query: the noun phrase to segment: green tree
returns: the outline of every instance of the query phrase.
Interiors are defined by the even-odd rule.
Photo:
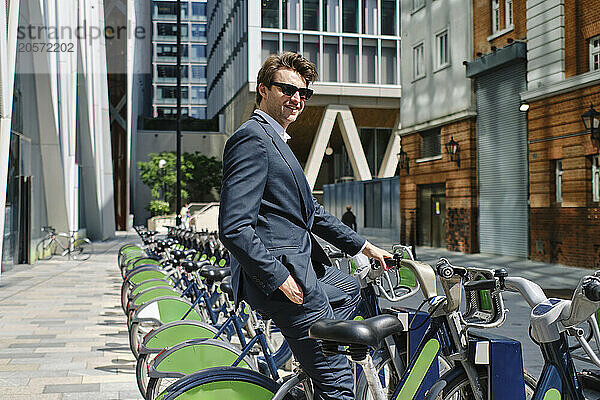
[[[155,215],[161,215],[154,213],[166,213],[175,211],[176,195],[176,152],[149,153],[150,160],[145,162],[138,162],[142,182],[151,189],[152,202],[148,209]],[[203,200],[210,196],[213,189],[220,190],[222,171],[222,163],[214,157],[208,157],[198,152],[193,153],[183,153],[181,159],[181,197],[183,202]],[[165,206],[159,204],[158,200],[165,200],[169,206],[165,212]],[[164,161],[161,168],[161,159]]]

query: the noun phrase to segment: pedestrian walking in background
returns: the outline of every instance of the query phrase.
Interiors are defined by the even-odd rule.
[[[346,211],[343,215],[341,221],[356,232],[357,231],[356,216],[352,213],[351,209],[352,209],[351,205],[347,205],[346,207]]]

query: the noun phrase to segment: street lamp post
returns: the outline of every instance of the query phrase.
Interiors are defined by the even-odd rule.
[[[456,163],[459,169],[460,167],[460,148],[459,143],[455,141],[453,137],[451,137],[451,140],[445,144],[446,151],[450,156],[451,161],[457,162]]]
[[[397,155],[398,163],[400,169],[405,169],[407,173],[408,175],[409,173],[409,160],[410,160],[408,155],[403,149],[401,144],[400,146],[400,151]]]
[[[182,221],[179,211],[181,208],[181,68],[182,70],[181,61],[181,0],[177,0],[176,4],[177,20],[177,65],[176,69],[177,83],[176,89],[177,101],[176,144],[176,220],[176,225],[180,226]]]
[[[590,135],[592,142],[596,147],[600,147],[600,113],[594,109],[592,104],[590,104],[590,109],[581,115],[586,130]]]
[[[162,180],[162,200],[166,202],[166,188],[165,177],[166,173],[165,168],[167,161],[164,159],[160,159],[158,164],[159,168],[159,175],[161,176]]]

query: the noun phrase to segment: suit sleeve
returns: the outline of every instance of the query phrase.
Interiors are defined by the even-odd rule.
[[[268,296],[280,287],[290,274],[287,268],[268,251],[256,233],[257,221],[259,217],[259,211],[268,173],[268,160],[266,148],[262,138],[247,128],[238,132],[228,140],[225,148],[223,160],[223,172],[219,219],[219,237],[225,246],[237,260],[245,273]]]
[[[312,230],[315,234],[350,255],[357,255],[362,249],[366,240],[349,227],[344,224],[337,218],[325,210],[313,196],[312,199],[315,211],[314,220]]]

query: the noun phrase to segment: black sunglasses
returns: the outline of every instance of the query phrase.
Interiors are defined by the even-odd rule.
[[[270,83],[275,86],[279,87],[284,95],[292,97],[296,92],[300,92],[299,93],[300,98],[304,100],[309,100],[313,93],[313,89],[303,88],[299,88],[293,85],[284,83],[276,82]]]

